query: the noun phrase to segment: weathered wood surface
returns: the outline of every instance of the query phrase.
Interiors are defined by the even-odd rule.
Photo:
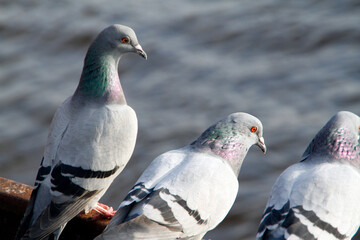
[[[0,231],[2,240],[13,240],[18,227],[24,213],[33,188],[31,186],[0,177]],[[89,240],[100,234],[106,226],[109,220],[105,219],[93,220],[92,217],[98,215],[94,210],[88,214],[81,213],[75,218],[69,222],[61,235],[60,240]]]

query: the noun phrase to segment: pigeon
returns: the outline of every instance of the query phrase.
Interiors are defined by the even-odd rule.
[[[341,111],[331,118],[327,123],[317,134],[306,149],[300,162],[289,167],[281,174],[274,185],[260,224],[257,235],[257,239],[266,240],[279,240],[292,239],[314,240],[351,239],[359,227],[360,221],[360,193],[359,189],[360,183],[360,148],[359,143],[360,117],[348,111]]]
[[[250,147],[254,144],[258,145],[265,154],[266,150],[263,135],[263,128],[261,122],[252,115],[245,113],[233,113],[211,126],[194,142],[182,148],[164,153],[156,158],[143,173],[120,205],[118,210],[104,231],[96,240],[105,239],[109,240],[122,239],[201,239],[206,232],[216,227],[225,217],[234,203],[238,189],[238,183],[237,178],[243,161]]]
[[[84,210],[88,212],[94,208],[103,214],[111,214],[112,208],[105,209],[103,204],[98,204],[98,202],[116,176],[121,172],[129,160],[133,152],[137,134],[137,118],[134,110],[127,105],[118,74],[118,62],[125,53],[134,52],[146,59],[147,55],[139,44],[135,33],[131,28],[120,25],[111,25],[102,31],[91,44],[87,52],[81,77],[76,92],[62,104],[54,115],[40,167],[38,171],[33,192],[15,239],[58,239],[67,222]]]

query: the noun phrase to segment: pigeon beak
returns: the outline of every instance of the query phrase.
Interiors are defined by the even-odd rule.
[[[145,59],[147,59],[147,55],[143,49],[142,48],[140,44],[138,44],[135,46],[134,47],[137,53]]]
[[[264,152],[262,153],[266,154],[266,149],[267,151],[266,147],[265,142],[263,137],[260,137],[258,140],[257,144],[256,145],[260,147],[260,149]]]

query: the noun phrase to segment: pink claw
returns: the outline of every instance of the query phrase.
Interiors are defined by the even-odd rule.
[[[99,213],[99,216],[97,217],[93,217],[93,219],[95,218],[97,219],[103,217],[110,219],[111,218],[115,215],[116,211],[114,211],[112,207],[106,205],[98,202],[95,208],[93,209]]]

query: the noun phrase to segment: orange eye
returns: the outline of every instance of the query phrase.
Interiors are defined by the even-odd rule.
[[[124,43],[129,43],[129,41],[130,41],[128,37],[125,37],[121,39],[121,42]]]
[[[253,133],[257,131],[257,127],[253,126],[250,130],[252,131],[250,132],[254,132]]]

